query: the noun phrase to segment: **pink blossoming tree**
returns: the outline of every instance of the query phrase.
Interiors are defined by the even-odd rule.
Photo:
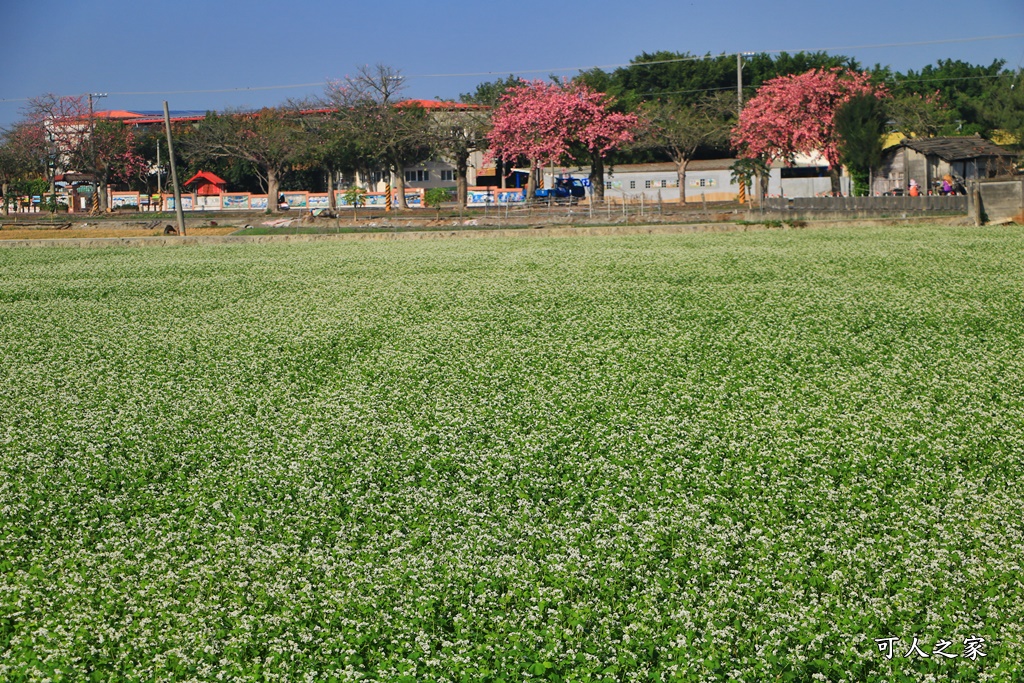
[[[591,165],[590,179],[596,198],[601,201],[604,195],[604,160],[612,151],[633,140],[637,116],[612,111],[613,99],[580,83],[548,83],[538,80],[513,89],[503,95],[492,117],[492,128],[487,136],[490,156],[512,164],[525,157],[533,170],[549,164],[563,165],[587,156]],[[535,174],[531,173],[527,191],[531,196],[535,188]]]
[[[840,163],[839,140],[835,126],[836,112],[853,96],[861,94],[884,96],[884,90],[876,89],[870,82],[868,74],[840,68],[814,69],[801,74],[778,77],[765,82],[743,108],[737,125],[733,130],[731,140],[742,158],[760,158],[769,163],[780,160],[790,164],[796,154],[820,152],[830,165],[834,192],[838,192],[838,170]]]

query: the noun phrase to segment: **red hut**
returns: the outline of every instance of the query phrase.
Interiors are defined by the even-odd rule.
[[[226,192],[226,181],[210,172],[200,170],[194,176],[184,183],[187,188],[195,183],[196,186],[195,193],[202,196],[219,195]]]

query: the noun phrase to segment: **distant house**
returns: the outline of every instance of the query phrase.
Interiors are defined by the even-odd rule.
[[[911,179],[927,190],[935,191],[941,183],[944,175],[949,175],[962,184],[970,180],[989,178],[1012,172],[1015,155],[1003,148],[979,136],[958,137],[905,138],[899,144],[885,150],[878,174],[873,177],[871,194],[906,193]]]
[[[678,202],[680,197],[676,165],[670,161],[638,164],[617,164],[605,170],[605,195],[607,199],[634,201],[655,201]],[[818,156],[803,155],[790,166],[779,163],[770,167],[768,196],[811,197],[827,193],[832,189],[827,163]],[[740,187],[733,181],[731,168],[736,158],[693,160],[687,165],[686,180],[686,203],[735,201]],[[580,178],[588,178],[590,167],[555,167],[555,175],[569,175]],[[840,183],[844,193],[849,193],[850,177],[843,176]],[[551,186],[551,172],[545,169],[544,186]]]
[[[183,184],[186,188],[195,185],[195,194],[202,196],[220,195],[226,192],[226,181],[211,172],[201,170]]]

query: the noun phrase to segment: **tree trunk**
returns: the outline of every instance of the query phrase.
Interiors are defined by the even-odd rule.
[[[405,186],[404,171],[401,164],[396,164],[395,181],[395,191],[397,194],[399,209],[408,209],[405,193]]]
[[[461,207],[465,208],[467,204],[468,186],[467,178],[468,172],[468,154],[459,154],[456,160],[457,177],[456,200]]]
[[[833,165],[829,167],[829,173],[831,184],[831,191],[834,196],[839,196],[841,192],[840,176],[841,170],[839,166]]]
[[[336,214],[337,210],[337,207],[335,191],[335,172],[332,170],[327,170],[327,181],[328,203],[328,207],[331,212]]]
[[[280,209],[278,200],[279,196],[279,183],[277,173],[275,169],[267,168],[266,173],[268,197],[268,211],[271,213],[278,213]]]
[[[0,188],[0,192],[2,192],[2,214],[6,216],[8,213],[8,193],[9,185],[7,182],[3,182]]]
[[[536,163],[531,159],[530,166],[530,171],[528,175],[528,179],[526,191],[526,197],[527,201],[532,200],[537,188]]]
[[[685,183],[686,179],[686,170],[689,162],[689,158],[683,158],[676,161],[677,167],[677,182],[679,190],[679,201],[681,206],[686,204],[686,187]]]
[[[605,193],[604,172],[604,159],[600,155],[594,154],[592,158],[591,170],[589,178],[591,185],[592,195],[595,201],[603,202]]]
[[[96,190],[98,193],[98,206],[100,214],[105,214],[108,210],[107,192],[108,186],[108,176],[104,173],[98,175],[98,181]]]

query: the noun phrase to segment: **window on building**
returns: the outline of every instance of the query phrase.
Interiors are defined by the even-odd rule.
[[[440,177],[441,181],[446,181],[453,182],[457,180],[455,170],[440,170]]]
[[[645,188],[650,189],[652,186],[652,181],[650,180],[646,180],[645,183]]]
[[[667,186],[667,180],[663,179],[662,178],[660,186],[663,188],[666,188]]]
[[[406,182],[425,182],[429,181],[429,170],[416,170],[414,171],[405,171],[404,175]]]
[[[819,167],[782,167],[780,174],[781,178],[801,178],[824,177],[828,176],[828,166],[821,166]]]
[[[612,189],[612,185],[611,181],[607,181],[606,183],[605,181],[605,188],[606,190],[610,190]]]
[[[635,189],[636,187],[636,181],[631,180],[630,183],[630,189]]]

